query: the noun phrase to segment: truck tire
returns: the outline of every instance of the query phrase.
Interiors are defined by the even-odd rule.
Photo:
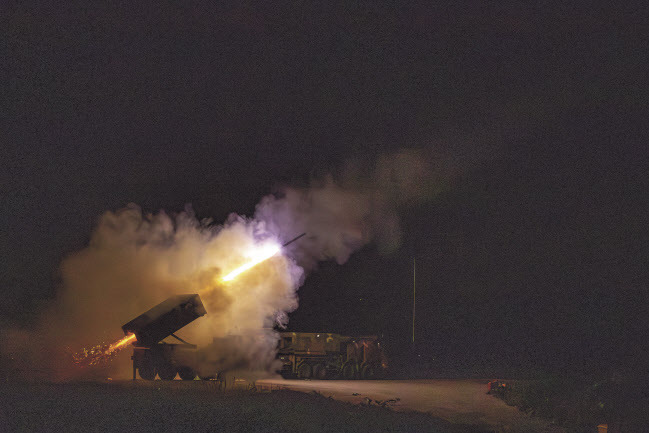
[[[184,366],[178,368],[178,373],[181,379],[185,381],[194,380],[195,376],[196,378],[196,373],[193,369],[189,367]]]
[[[327,369],[325,365],[321,363],[317,363],[313,368],[313,376],[314,378],[319,380],[323,380],[327,379]]]
[[[297,371],[298,378],[303,379],[308,379],[312,377],[312,373],[313,371],[311,365],[305,362],[299,365]]]
[[[154,367],[149,363],[142,363],[138,368],[139,375],[142,379],[147,380],[154,380],[156,375],[156,372]]]
[[[365,363],[361,368],[361,376],[363,380],[371,380],[376,378],[376,369],[375,365],[370,363]]]
[[[199,378],[204,381],[214,380],[216,379],[216,375],[199,375]]]
[[[342,378],[346,380],[351,380],[356,379],[356,373],[357,369],[355,363],[350,361],[344,364],[341,371]]]
[[[169,381],[174,379],[177,373],[177,372],[173,365],[170,364],[165,362],[158,366],[158,374],[160,378],[160,379]]]

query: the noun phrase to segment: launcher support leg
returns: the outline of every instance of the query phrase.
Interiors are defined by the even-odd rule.
[[[133,361],[133,368],[132,373],[133,371],[132,380],[135,381],[136,379],[136,366],[135,357],[134,354],[131,358]]]

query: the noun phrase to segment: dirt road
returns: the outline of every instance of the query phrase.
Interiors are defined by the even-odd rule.
[[[388,401],[386,405],[396,410],[411,410],[429,413],[434,416],[459,424],[489,425],[505,431],[518,432],[563,432],[563,430],[536,418],[529,417],[516,409],[507,405],[501,400],[486,394],[486,381],[474,380],[405,380],[361,381],[327,380],[329,381],[305,380],[266,379],[257,381],[257,387],[278,387],[307,392],[317,391],[325,396],[330,396],[335,399],[355,403],[366,403],[375,404]]]

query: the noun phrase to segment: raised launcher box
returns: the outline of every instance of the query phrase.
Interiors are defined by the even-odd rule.
[[[135,333],[138,346],[153,346],[195,320],[207,313],[198,294],[186,294],[184,295],[176,295],[171,297],[130,321],[122,326],[124,334]]]

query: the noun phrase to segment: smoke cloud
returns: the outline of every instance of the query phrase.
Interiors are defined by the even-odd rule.
[[[216,337],[222,346],[206,354],[206,360],[224,370],[238,368],[272,371],[276,342],[273,326],[285,326],[288,314],[298,307],[297,291],[307,272],[313,270],[319,261],[332,259],[343,264],[352,253],[370,242],[375,242],[386,252],[398,246],[401,234],[398,218],[399,209],[431,198],[442,188],[452,171],[442,157],[434,158],[423,150],[403,150],[380,158],[372,163],[349,162],[339,172],[312,180],[308,187],[285,187],[261,200],[252,219],[233,215],[222,225],[216,226],[197,220],[190,208],[175,215],[144,213],[137,205],[131,204],[121,210],[105,212],[100,218],[87,247],[67,257],[61,265],[62,284],[56,300],[42,315],[33,330],[6,330],[3,340],[12,342],[7,352],[15,362],[16,372],[28,377],[64,380],[82,375],[125,376],[129,371],[130,360],[126,350],[112,363],[99,369],[80,370],[70,363],[66,351],[120,338],[120,326],[173,294],[200,293],[208,314],[182,329],[178,334],[196,345],[209,345]],[[260,243],[285,241],[304,231],[308,236],[226,284],[219,280],[226,273],[247,262],[249,255]]]
[[[401,238],[398,210],[431,199],[443,188],[453,172],[453,166],[447,158],[435,156],[423,149],[409,149],[382,156],[372,164],[365,164],[359,161],[349,161],[337,176],[330,175],[312,180],[307,188],[284,187],[276,194],[264,197],[256,207],[255,220],[262,221],[269,232],[282,236],[305,232],[309,235],[292,247],[291,254],[301,267],[311,271],[319,261],[334,259],[339,264],[346,262],[352,253],[370,242],[376,242],[384,252],[389,252],[399,246]]]

